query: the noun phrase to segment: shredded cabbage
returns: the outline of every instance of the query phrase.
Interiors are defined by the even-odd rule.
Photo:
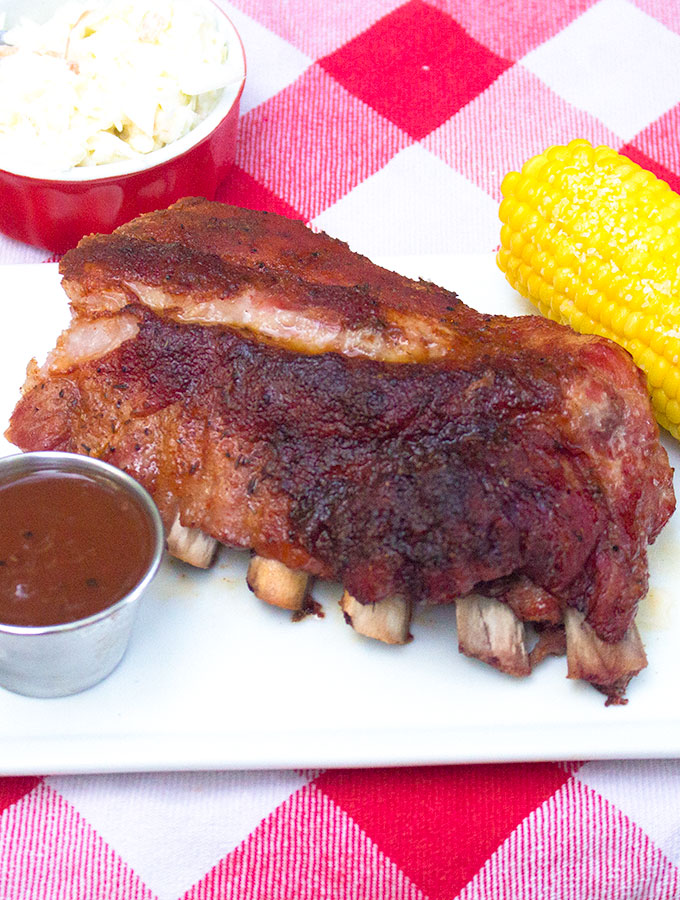
[[[93,2],[68,2],[44,25],[25,19],[5,33],[6,47],[0,47],[0,165],[25,171],[30,166],[64,171],[77,166],[94,166],[132,158],[155,151],[187,134],[214,108],[224,87],[232,80],[226,39],[214,20],[182,0],[93,0]]]

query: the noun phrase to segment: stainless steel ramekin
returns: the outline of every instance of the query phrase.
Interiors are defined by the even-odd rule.
[[[67,472],[94,477],[126,492],[136,503],[146,517],[153,535],[153,556],[143,576],[129,593],[112,605],[89,617],[62,624],[42,626],[20,626],[0,623],[0,685],[14,692],[35,697],[59,697],[79,692],[95,684],[107,676],[122,659],[129,641],[140,598],[156,573],[164,550],[164,534],[160,515],[148,492],[126,473],[95,458],[60,452],[32,452],[0,458],[0,484],[4,485],[34,472]]]

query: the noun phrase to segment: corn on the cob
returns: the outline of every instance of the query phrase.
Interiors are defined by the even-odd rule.
[[[607,146],[592,147],[586,140],[575,140],[566,146],[555,146],[527,161],[520,172],[510,172],[503,181],[500,214],[502,224],[498,263],[512,286],[535,303],[543,314],[580,332],[604,335],[626,348],[646,375],[652,402],[658,421],[676,437],[680,438],[680,198],[667,184]]]

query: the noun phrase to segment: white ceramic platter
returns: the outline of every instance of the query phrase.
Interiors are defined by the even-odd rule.
[[[412,628],[415,640],[403,647],[388,647],[358,636],[344,622],[337,604],[340,593],[335,585],[318,585],[314,592],[326,615],[292,624],[289,614],[260,603],[245,587],[246,553],[223,551],[213,571],[200,572],[168,559],[144,601],[129,650],[116,671],[103,683],[79,695],[57,700],[29,699],[0,690],[0,772],[7,774],[236,768],[357,766],[581,758],[680,757],[680,710],[676,693],[680,680],[680,527],[675,516],[651,550],[651,590],[639,613],[638,624],[648,651],[649,667],[630,685],[626,707],[604,707],[604,697],[585,685],[567,681],[565,659],[548,659],[528,679],[517,681],[458,654],[454,612],[452,608],[418,610]],[[46,264],[0,267],[0,432],[4,429],[32,355],[42,360],[69,316],[55,266]],[[489,312],[521,314],[532,310],[506,285],[491,255],[389,259],[384,264],[455,288],[467,303]],[[665,440],[675,467],[680,461],[675,443]],[[15,449],[0,438],[0,455]]]

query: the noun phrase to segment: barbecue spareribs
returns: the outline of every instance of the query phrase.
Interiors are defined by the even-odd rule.
[[[337,580],[360,605],[392,601],[446,603],[469,597],[500,607],[516,622],[533,621],[557,631],[576,612],[584,629],[614,652],[629,641],[636,608],[648,584],[646,549],[674,510],[672,473],[652,415],[644,380],[625,352],[605,339],[580,335],[536,316],[510,318],[479,314],[446,289],[390,273],[298,221],[191,198],[163,211],[142,216],[109,235],[89,236],[63,258],[60,269],[73,312],[72,323],[44,365],[33,363],[7,434],[22,450],[55,449],[95,455],[128,471],[151,492],[169,529],[174,522],[318,577]],[[641,646],[637,662],[620,671],[577,672],[618,700],[630,675],[645,664]],[[503,667],[492,649],[483,657]]]

